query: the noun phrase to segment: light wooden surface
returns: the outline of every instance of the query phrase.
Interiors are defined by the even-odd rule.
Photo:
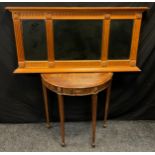
[[[109,83],[108,83],[112,78],[113,73],[61,73],[57,74],[41,74],[43,84],[49,89],[57,93],[57,94],[73,96],[79,96],[95,94],[101,91],[106,88]]]
[[[64,68],[51,68],[53,67],[49,68],[18,68],[13,72],[16,73],[73,73],[71,72],[76,73],[83,73],[88,72],[92,73],[101,72],[133,72],[142,71],[137,67],[126,67],[118,66],[116,67],[104,67],[100,68],[94,67],[90,68],[89,66],[89,68],[85,67],[86,68],[82,67],[78,67],[78,68],[73,67],[67,68],[68,67]]]
[[[50,10],[48,11],[53,10],[64,10],[62,11],[67,10],[90,10],[90,11],[94,10],[98,10],[113,11],[111,10],[116,11],[144,11],[148,9],[148,7],[7,7],[5,8],[11,11],[22,11],[20,10],[25,11],[23,10],[28,11],[33,11],[31,10],[38,11],[45,11],[45,10],[47,11]]]
[[[107,125],[107,120],[109,104],[110,96],[111,83],[113,74],[111,73],[61,73],[57,74],[53,73],[55,74],[41,74],[44,96],[45,104],[46,122],[48,127],[50,126],[50,122],[49,118],[48,107],[47,94],[45,88],[47,88],[52,91],[58,94],[59,115],[60,117],[60,125],[61,131],[60,129],[61,139],[61,145],[65,147],[65,137],[64,116],[65,118],[64,109],[64,100],[63,95],[73,96],[77,96],[92,95],[92,141],[91,143],[92,147],[95,147],[96,128],[97,108],[97,94],[101,91],[107,89],[107,92],[105,106],[104,111],[105,109],[104,116],[104,125],[102,126],[106,127]]]
[[[112,73],[80,73],[68,73],[64,74],[59,73],[61,74],[41,74],[42,79],[47,83],[49,83],[49,84],[57,87],[66,88],[66,89],[69,88],[90,88],[94,87],[99,86],[109,81],[112,77]]]
[[[14,28],[15,32],[18,60],[19,68],[13,73],[49,73],[56,72],[54,73],[63,72],[114,72],[137,71],[141,71],[136,65],[138,46],[142,16],[142,12],[149,9],[146,7],[6,7],[7,10],[11,11],[14,23]],[[53,20],[63,20],[68,19],[76,20],[80,19],[85,20],[100,20],[104,21],[102,28],[102,39],[101,58],[97,61],[100,61],[97,66],[93,60],[89,60],[87,61],[83,60],[79,61],[56,61],[54,55],[54,40],[53,35],[54,31],[53,26]],[[47,49],[48,60],[46,61],[47,65],[43,64],[42,61],[29,61],[25,60],[24,55],[23,41],[22,30],[22,20],[26,19],[41,19],[45,21],[46,25]],[[111,21],[116,19],[123,20],[128,19],[132,19],[134,23],[132,31],[132,38],[130,51],[130,55],[129,59],[125,60],[108,60],[108,53],[109,39],[110,25]],[[43,65],[46,69],[41,69]],[[89,64],[92,68],[87,67]]]

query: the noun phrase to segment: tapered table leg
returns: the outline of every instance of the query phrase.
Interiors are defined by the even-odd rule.
[[[44,98],[45,114],[46,118],[46,122],[47,128],[50,128],[51,126],[49,116],[48,102],[47,94],[47,90],[42,81],[43,94]]]
[[[107,121],[109,106],[110,97],[111,89],[111,81],[110,83],[106,91],[107,91],[106,96],[105,110],[104,113],[104,122],[103,127],[106,128],[107,126]]]
[[[95,143],[96,131],[96,125],[97,111],[97,94],[93,94],[92,97],[92,147],[95,147]]]
[[[64,124],[64,105],[63,96],[58,94],[58,100],[59,110],[60,122],[60,126],[61,130],[60,128],[61,134],[61,142],[62,140],[61,145],[64,146],[65,146],[65,137]]]

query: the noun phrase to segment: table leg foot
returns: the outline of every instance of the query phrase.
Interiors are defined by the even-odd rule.
[[[52,127],[51,124],[46,124],[46,126],[48,129]]]
[[[95,143],[93,143],[90,145],[94,148],[96,146]]]
[[[67,146],[65,144],[65,143],[62,142],[61,145],[63,147]]]
[[[107,128],[107,124],[105,124],[104,123],[103,128]]]

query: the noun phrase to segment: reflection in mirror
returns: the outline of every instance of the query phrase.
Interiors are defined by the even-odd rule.
[[[54,20],[54,35],[55,59],[58,60],[96,60],[100,59],[101,54],[101,50],[102,30],[102,20]]]
[[[28,60],[47,60],[47,52],[46,37],[46,33],[45,24],[44,20],[24,20],[22,21],[23,31],[23,41],[24,47],[25,59]]]
[[[132,34],[133,20],[111,20],[110,32],[109,45],[109,52],[108,59],[129,59],[130,53],[131,42],[132,38]]]

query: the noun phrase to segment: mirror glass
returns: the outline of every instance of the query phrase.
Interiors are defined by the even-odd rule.
[[[109,42],[109,46],[108,59],[129,59],[130,53],[131,44],[132,36],[133,20],[111,20]]]
[[[45,24],[44,20],[24,20],[22,21],[23,31],[23,41],[24,47],[25,59],[28,60],[47,60],[47,52],[46,37],[46,33]]]
[[[102,20],[54,20],[54,47],[55,59],[58,60],[99,60],[101,56],[101,50],[102,30]]]

